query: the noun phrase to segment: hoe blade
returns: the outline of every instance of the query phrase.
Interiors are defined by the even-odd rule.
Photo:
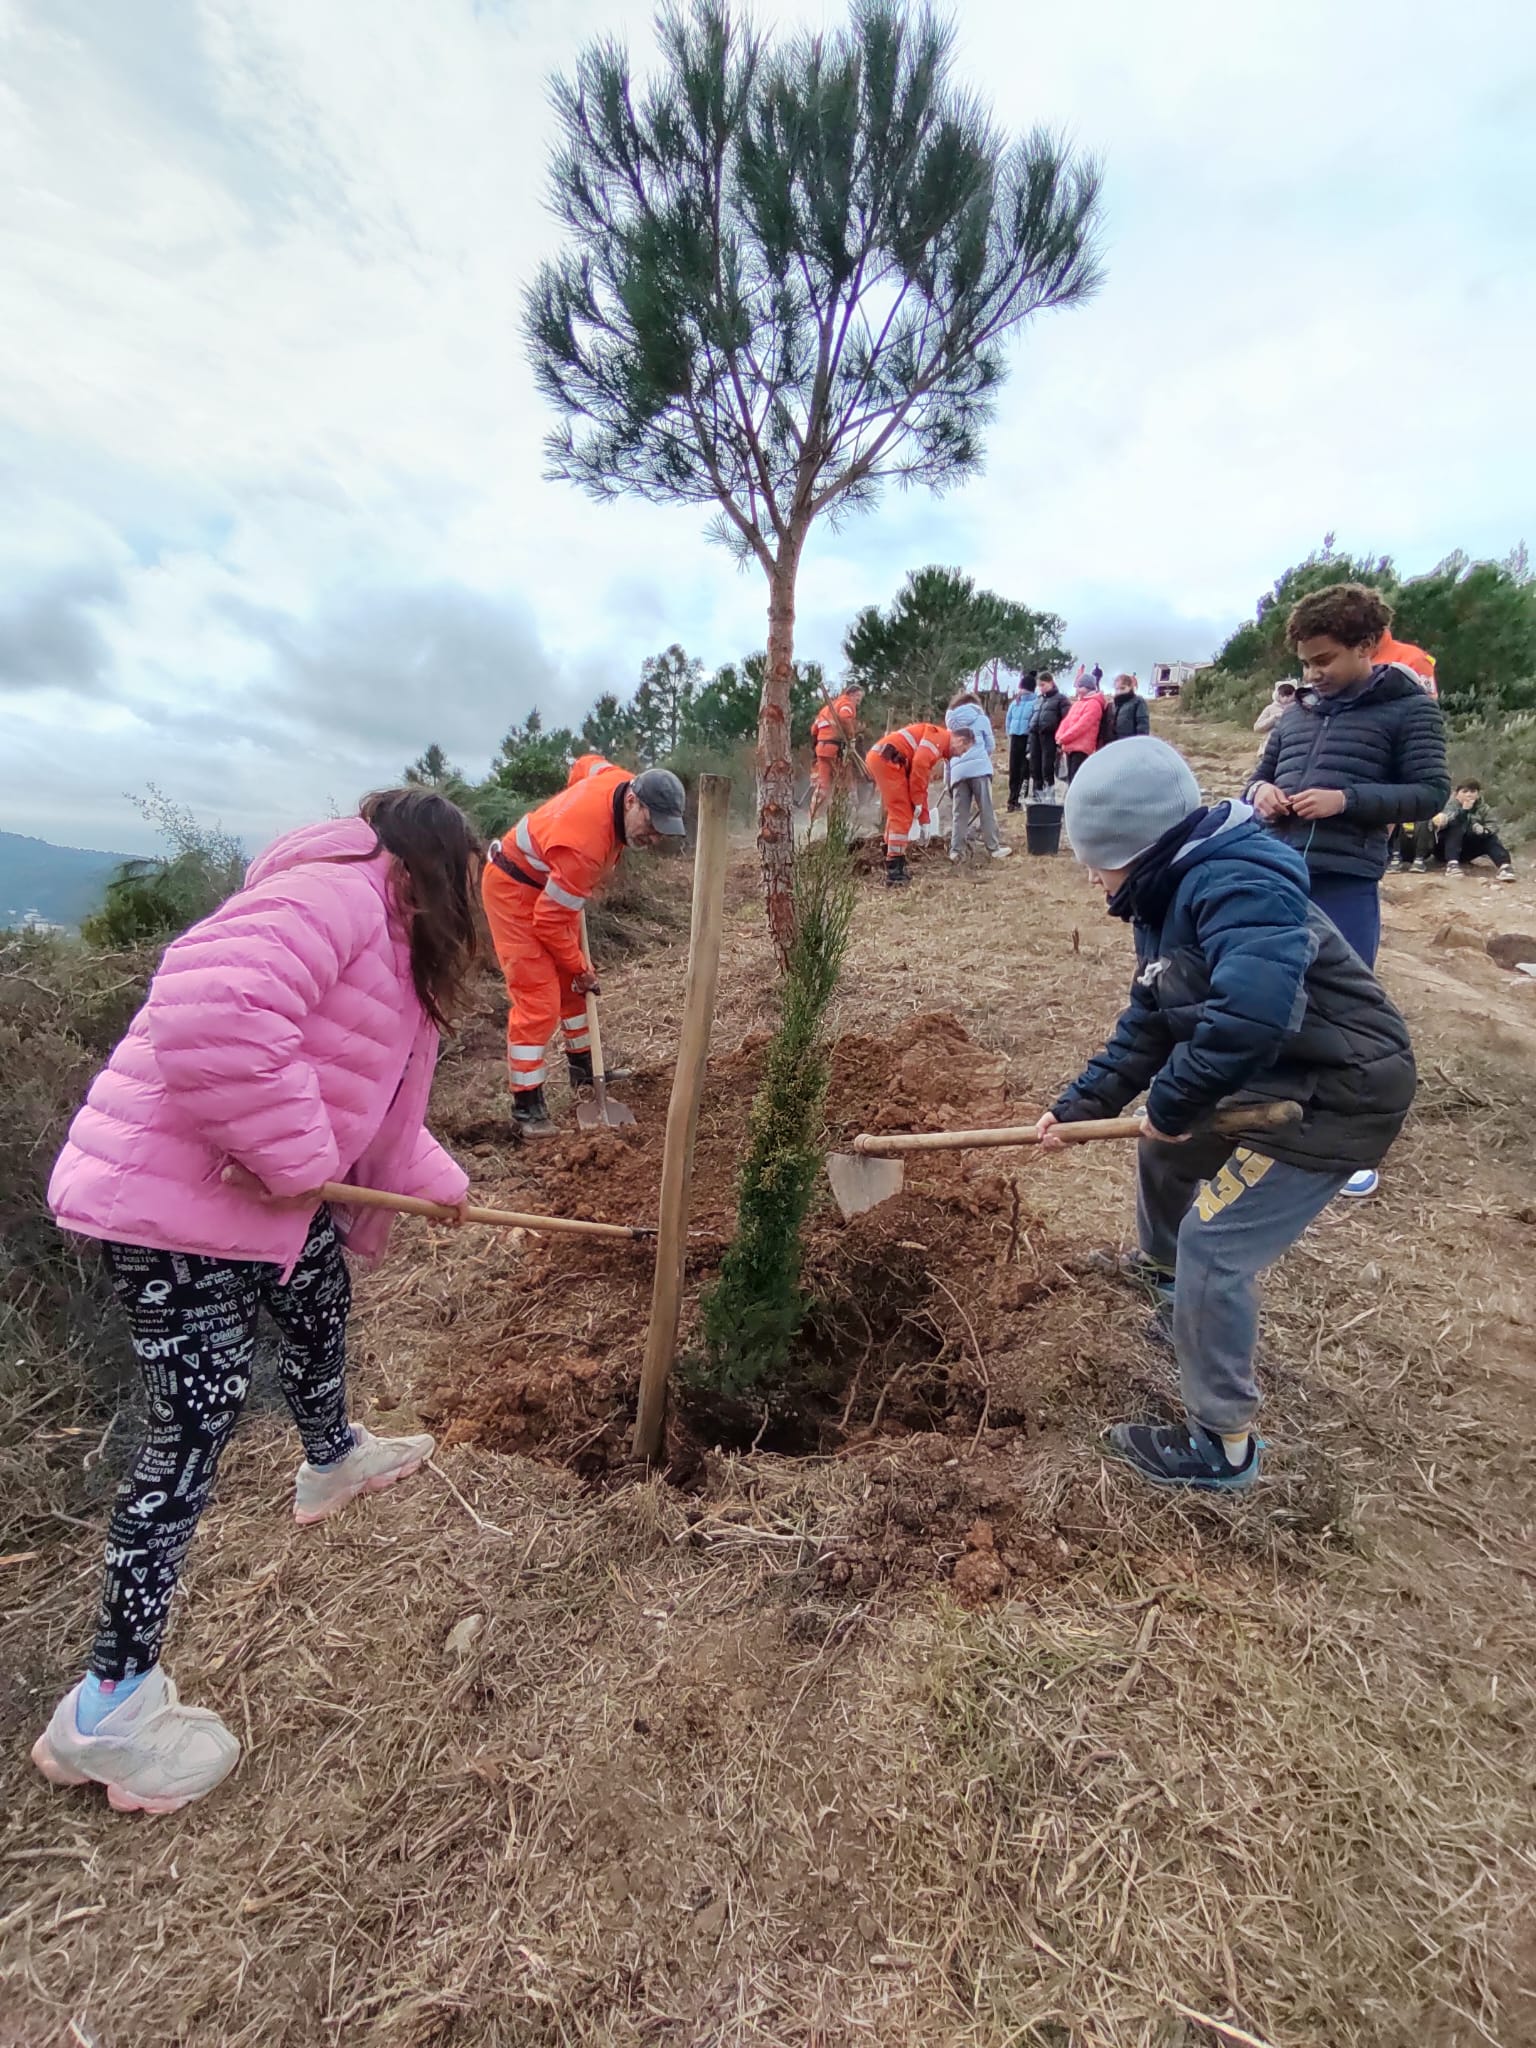
[[[834,1196],[844,1219],[851,1219],[899,1194],[904,1184],[904,1168],[901,1160],[849,1154],[829,1154],[826,1159],[827,1172]]]
[[[626,1127],[634,1124],[636,1120],[634,1113],[629,1107],[608,1097],[605,1084],[598,1083],[590,1095],[584,1093],[577,1103],[577,1125],[584,1130]]]

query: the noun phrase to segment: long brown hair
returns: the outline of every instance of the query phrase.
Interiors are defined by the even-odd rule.
[[[373,828],[379,843],[398,863],[396,902],[408,930],[413,985],[423,1007],[440,1030],[449,1028],[479,948],[471,865],[477,870],[485,852],[468,818],[456,805],[436,791],[420,787],[373,792],[359,806],[359,816]]]

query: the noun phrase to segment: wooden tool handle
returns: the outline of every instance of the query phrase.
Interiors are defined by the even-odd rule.
[[[896,1156],[919,1152],[1030,1146],[1040,1143],[1035,1125],[964,1131],[889,1135],[861,1134],[852,1140],[852,1152],[866,1156]],[[1303,1110],[1299,1103],[1281,1101],[1221,1110],[1195,1134],[1233,1135],[1276,1129],[1300,1120]],[[1085,1120],[1057,1125],[1056,1133],[1064,1143],[1075,1144],[1105,1140],[1139,1138],[1145,1134],[1144,1118],[1135,1116],[1101,1120]]]
[[[603,1054],[596,997],[590,990],[585,997],[585,1011],[588,1028],[594,1083],[600,1089],[605,1082],[606,1072]],[[592,962],[588,934],[586,911],[580,912],[580,931],[583,954],[591,968]]]
[[[654,1237],[654,1229],[594,1221],[521,1213],[471,1205],[467,1211],[467,1221],[494,1226],[521,1228],[538,1232],[633,1240]],[[451,1207],[426,1199],[369,1188],[329,1182],[320,1190],[325,1201],[340,1206],[380,1208],[441,1221],[451,1220],[456,1212]]]

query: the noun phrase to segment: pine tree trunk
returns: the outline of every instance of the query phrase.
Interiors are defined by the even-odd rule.
[[[792,530],[781,546],[778,562],[770,579],[767,662],[760,708],[757,755],[759,810],[759,844],[768,926],[781,973],[785,970],[795,933],[793,890],[793,772],[790,715],[792,693],[796,574],[804,536]]]

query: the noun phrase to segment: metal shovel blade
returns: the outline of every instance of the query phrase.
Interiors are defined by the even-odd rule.
[[[843,1217],[849,1220],[901,1193],[904,1183],[904,1168],[902,1160],[836,1153],[827,1155],[825,1164],[833,1193]]]
[[[577,1102],[577,1121],[580,1129],[622,1128],[636,1123],[635,1115],[629,1107],[613,1100],[608,1096],[605,1082],[595,1082],[591,1097],[584,1096]]]

